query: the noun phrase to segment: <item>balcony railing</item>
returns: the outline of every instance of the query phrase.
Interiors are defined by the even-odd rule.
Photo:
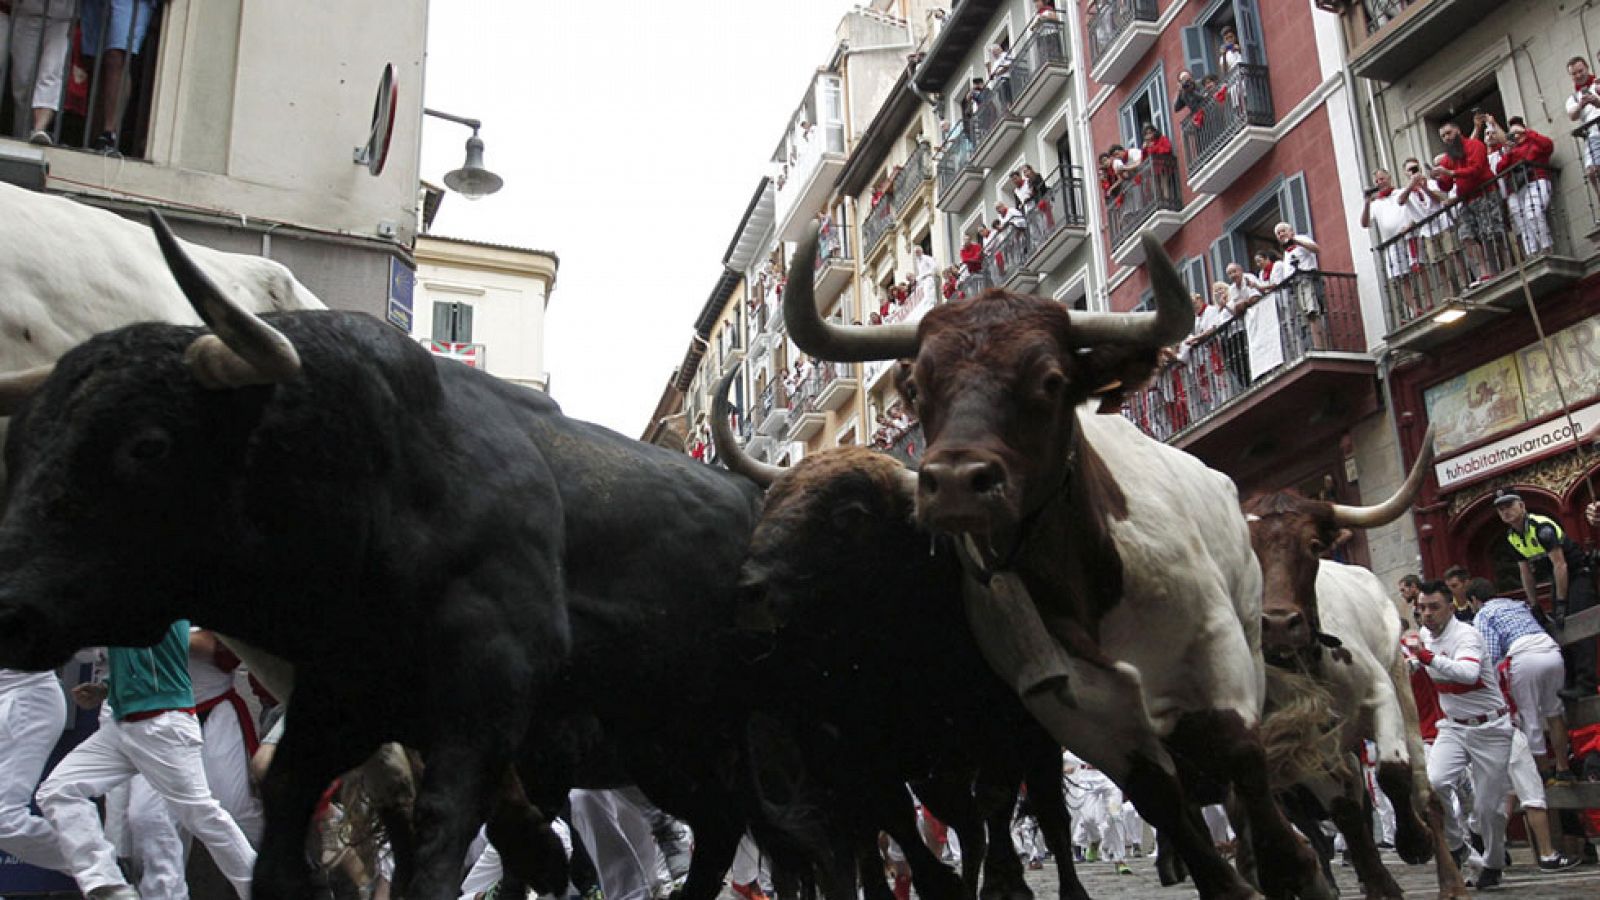
[[[1046,181],[1044,192],[1026,212],[1029,236],[1033,247],[1041,247],[1063,228],[1083,228],[1086,221],[1081,173],[1076,166],[1068,170],[1059,170]]]
[[[973,148],[971,137],[959,123],[945,138],[937,165],[938,192],[943,196],[949,192],[970,164]]]
[[[1067,77],[1065,67],[1068,62],[1068,55],[1065,25],[1059,21],[1035,20],[1029,33],[1013,53],[1011,80],[1014,87],[1014,104],[1022,115],[1034,115],[1046,103],[1053,92],[1048,79],[1040,78],[1054,64],[1060,64],[1054,84],[1064,84]]]
[[[1182,203],[1176,158],[1169,154],[1152,154],[1109,191],[1106,197],[1108,225],[1113,248],[1135,234],[1150,217],[1160,210],[1182,211]]]
[[[1557,206],[1558,194],[1555,169],[1520,163],[1501,174],[1473,198],[1454,203],[1378,246],[1375,251],[1377,268],[1382,281],[1390,333],[1429,314],[1449,300],[1466,297],[1514,271],[1519,257],[1530,260],[1565,254],[1567,227]]]
[[[920,186],[928,180],[931,174],[931,148],[925,143],[919,145],[898,172],[892,182],[891,189],[892,214],[898,216],[905,208],[916,194]]]
[[[883,319],[884,324],[917,319],[937,302],[937,294],[925,288],[928,282],[919,280],[916,286],[904,301],[894,305]]]
[[[962,274],[957,280],[954,293],[948,300],[968,299],[979,296],[985,291],[996,285],[987,271],[972,272],[965,269]]]
[[[1273,126],[1274,120],[1268,69],[1264,66],[1243,63],[1236,66],[1223,79],[1225,93],[1222,99],[1207,98],[1204,109],[1191,116],[1183,125],[1183,137],[1190,176],[1210,162],[1232,139],[1249,126]]]
[[[925,447],[921,422],[914,422],[906,428],[893,435],[884,450],[907,465],[914,465],[919,462]]]
[[[886,196],[881,198],[877,204],[868,211],[863,220],[863,229],[862,245],[864,249],[863,257],[871,257],[877,249],[882,238],[891,230],[895,223],[894,214],[891,198]]]
[[[1245,320],[1231,320],[1180,354],[1180,361],[1160,370],[1149,388],[1131,397],[1122,411],[1133,423],[1153,437],[1164,442],[1207,419],[1245,395],[1262,389],[1276,374],[1303,361],[1314,351],[1362,352],[1365,348],[1357,283],[1353,273],[1304,272],[1288,279],[1258,303],[1274,305],[1278,322],[1277,360],[1271,352],[1252,355]]]
[[[847,224],[841,219],[835,219],[819,232],[817,255],[814,264],[814,271],[819,271],[831,261],[850,259]]]
[[[1031,245],[1027,228],[1003,225],[1001,237],[995,242],[993,251],[984,261],[985,273],[993,284],[1002,284],[1019,270],[1024,269],[1031,252]]]
[[[1587,168],[1600,169],[1600,119],[1579,126],[1571,132],[1577,148],[1577,158]],[[1587,177],[1588,187],[1587,196],[1593,224],[1600,229],[1600,173]]]
[[[972,142],[975,148],[981,146],[996,126],[1010,115],[1013,80],[1010,70],[1003,78],[992,79],[984,91],[984,95],[971,117]]]
[[[1366,33],[1370,35],[1375,33],[1392,20],[1403,10],[1412,4],[1415,0],[1360,0],[1366,13]]]
[[[159,62],[162,4],[142,4],[148,22],[135,22],[140,16],[111,17],[111,27],[86,26],[77,4],[55,0],[9,3],[10,35],[0,29],[0,76],[13,100],[20,98],[22,107],[14,119],[16,130],[0,123],[0,134],[39,144],[83,149],[135,158],[143,158],[155,93],[155,74]],[[105,69],[108,49],[132,49],[118,78]],[[73,46],[81,44],[81,69],[73,66]],[[35,121],[35,117],[47,111],[48,121]]]
[[[1103,0],[1088,20],[1088,40],[1092,59],[1097,65],[1103,56],[1136,20],[1154,24],[1159,18],[1158,0]]]

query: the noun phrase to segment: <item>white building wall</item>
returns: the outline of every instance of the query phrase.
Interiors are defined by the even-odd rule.
[[[555,257],[535,251],[492,250],[473,258],[476,247],[431,240],[425,235],[417,241],[418,262],[412,336],[420,339],[445,337],[433,334],[435,305],[462,301],[473,306],[472,343],[483,345],[483,368],[493,376],[546,391],[550,385],[544,355],[545,316],[555,271]],[[502,258],[515,254],[525,257],[528,269],[520,272],[486,262],[484,257]]]

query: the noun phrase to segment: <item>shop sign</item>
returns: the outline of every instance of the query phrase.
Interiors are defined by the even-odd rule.
[[[1436,462],[1435,471],[1440,491],[1450,491],[1479,480],[1573,448],[1574,428],[1580,441],[1589,442],[1600,432],[1600,402],[1573,411],[1570,423],[1567,416],[1557,416],[1538,425]]]

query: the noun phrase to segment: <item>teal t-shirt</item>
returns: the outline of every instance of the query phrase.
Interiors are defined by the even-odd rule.
[[[191,708],[195,705],[188,666],[189,624],[187,620],[178,620],[170,626],[164,638],[153,646],[144,648],[108,647],[108,701],[115,719],[122,720],[133,714],[166,710]]]

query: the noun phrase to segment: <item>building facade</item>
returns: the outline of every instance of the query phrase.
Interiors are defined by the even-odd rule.
[[[1600,184],[1585,173],[1596,160],[1589,141],[1599,126],[1587,122],[1569,59],[1596,68],[1587,28],[1600,25],[1600,12],[1586,5],[1551,2],[1464,0],[1323,2],[1335,24],[1364,108],[1358,120],[1370,165],[1400,172],[1413,157],[1426,168],[1443,148],[1439,131],[1448,122],[1471,134],[1479,112],[1508,131],[1520,128],[1551,138],[1554,152],[1547,163],[1506,166],[1480,196],[1501,214],[1479,224],[1448,212],[1418,223],[1407,236],[1372,239],[1375,271],[1392,249],[1411,239],[1442,251],[1422,257],[1403,278],[1381,277],[1384,299],[1379,327],[1393,360],[1393,404],[1408,455],[1416,450],[1428,422],[1436,426],[1439,457],[1418,509],[1423,567],[1432,574],[1459,563],[1510,591],[1520,591],[1515,564],[1491,500],[1496,489],[1511,488],[1524,497],[1532,511],[1556,517],[1583,544],[1597,537],[1580,516],[1598,468],[1590,443],[1600,426],[1600,307],[1595,238],[1600,235]],[[1579,451],[1573,435],[1591,447]]]
[[[545,317],[560,262],[553,253],[426,234],[417,237],[414,251],[416,264],[411,335],[436,355],[456,359],[508,381],[548,392],[549,375],[544,362]],[[404,279],[409,273],[401,272],[395,277]],[[403,285],[391,293],[404,292]]]
[[[393,264],[411,267],[410,247],[415,236],[427,3],[389,4],[367,0],[338,4],[171,1],[153,4],[145,33],[104,38],[131,42],[135,51],[121,74],[99,63],[101,47],[73,41],[75,3],[12,4],[7,59],[30,77],[60,73],[59,107],[42,130],[8,95],[0,122],[0,178],[37,189],[63,193],[131,215],[159,207],[183,237],[220,249],[268,256],[290,266],[299,280],[330,305],[387,316]],[[389,132],[386,161],[379,175],[353,161],[355,149],[369,142],[381,76],[392,63],[394,91],[383,116]]]

